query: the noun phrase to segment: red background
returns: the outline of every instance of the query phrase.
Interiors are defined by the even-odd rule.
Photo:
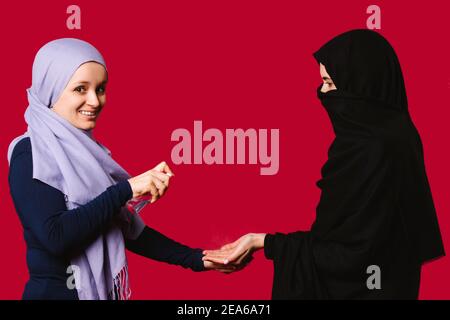
[[[280,171],[274,176],[259,176],[260,165],[171,165],[176,175],[166,196],[142,212],[146,223],[178,241],[194,247],[215,248],[248,232],[288,232],[308,229],[314,218],[319,195],[316,185],[333,134],[329,119],[316,97],[316,89],[320,82],[319,69],[311,54],[334,36],[350,29],[366,27],[366,8],[374,3],[381,7],[381,33],[391,42],[400,59],[406,83],[410,113],[423,139],[426,165],[445,245],[449,247],[448,185],[449,177],[448,127],[450,78],[449,73],[448,17],[450,6],[448,1],[411,2],[407,1],[121,1],[75,1],[2,2],[0,17],[2,76],[2,124],[0,131],[0,222],[1,273],[0,299],[19,299],[28,278],[22,229],[11,200],[7,179],[8,169],[6,154],[10,141],[27,129],[22,115],[27,107],[26,90],[31,84],[31,68],[36,51],[48,41],[63,37],[78,37],[90,42],[102,52],[109,70],[108,101],[95,130],[96,138],[112,150],[114,158],[133,175],[146,171],[164,159],[170,163],[170,152],[175,143],[170,141],[172,130],[185,127],[193,133],[193,120],[203,120],[203,129],[218,128],[224,132],[226,128],[280,128]],[[270,299],[273,265],[259,251],[249,267],[236,274],[226,275],[215,272],[198,273],[129,254],[131,283],[134,299]],[[449,259],[445,257],[423,267],[420,299],[449,299],[450,295]],[[81,6],[81,30],[67,30],[66,25],[66,9],[71,3]]]

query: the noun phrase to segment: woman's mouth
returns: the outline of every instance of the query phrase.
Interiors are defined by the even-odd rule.
[[[94,112],[82,110],[80,110],[79,113],[80,114],[85,118],[91,120],[96,118],[98,114],[98,111]]]

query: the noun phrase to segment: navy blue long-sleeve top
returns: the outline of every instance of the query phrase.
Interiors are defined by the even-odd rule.
[[[23,227],[26,246],[28,268],[30,277],[25,287],[22,299],[78,299],[77,289],[68,289],[67,280],[71,274],[66,272],[72,257],[83,251],[109,224],[119,213],[121,208],[132,196],[132,190],[129,182],[125,180],[107,188],[105,191],[89,202],[72,210],[67,209],[64,195],[61,191],[33,178],[32,155],[31,143],[29,138],[24,138],[16,144],[11,157],[9,175],[9,183],[11,195],[17,212]],[[151,259],[178,265],[197,271],[205,270],[202,259],[202,250],[191,248],[181,244],[146,226],[136,240],[126,240],[126,248],[133,252]]]

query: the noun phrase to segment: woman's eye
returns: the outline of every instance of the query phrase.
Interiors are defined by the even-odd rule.
[[[81,93],[87,90],[85,88],[84,86],[81,86],[77,87],[73,90],[79,93]],[[104,87],[99,87],[97,90],[98,93],[104,93],[106,88]]]
[[[80,90],[84,90],[84,87],[82,86],[78,86],[80,87],[75,88],[75,92],[76,91],[81,93],[82,91]]]

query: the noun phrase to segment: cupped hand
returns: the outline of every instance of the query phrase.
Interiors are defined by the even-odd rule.
[[[204,254],[203,260],[212,262],[217,264],[230,265],[234,265],[239,269],[243,267],[248,264],[252,258],[252,253],[257,250],[263,248],[264,244],[264,240],[265,234],[260,234],[250,233],[241,237],[235,241],[231,243],[227,244],[216,250],[206,250],[202,253]]]

